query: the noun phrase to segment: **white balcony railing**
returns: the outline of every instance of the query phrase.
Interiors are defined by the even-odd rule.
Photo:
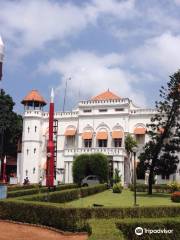
[[[86,153],[102,153],[106,155],[110,155],[112,156],[119,155],[123,156],[125,155],[125,151],[124,148],[105,148],[97,147],[95,148],[74,148],[64,149],[64,156],[72,156],[81,154]]]

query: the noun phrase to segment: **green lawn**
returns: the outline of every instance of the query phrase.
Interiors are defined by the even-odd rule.
[[[112,193],[112,190],[108,190],[101,193],[100,193],[87,197],[76,200],[63,204],[64,206],[69,207],[90,207],[94,204],[101,204],[105,206],[106,207],[129,207],[133,206],[133,202],[134,200],[133,196],[134,193],[128,190],[123,190],[122,194],[118,194]],[[154,192],[152,196],[147,195],[147,193],[137,193],[137,204],[140,206],[147,206],[168,205],[179,205],[180,207],[180,204],[176,203],[173,203],[170,198],[170,194],[164,193],[155,193]]]

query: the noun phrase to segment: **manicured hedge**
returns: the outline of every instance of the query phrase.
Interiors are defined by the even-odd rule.
[[[107,184],[98,184],[98,185],[87,187],[82,187],[80,190],[81,197],[84,197],[98,193],[99,193],[106,190],[107,188]]]
[[[40,189],[37,185],[36,188],[28,189],[23,189],[15,191],[12,191],[8,192],[8,198],[17,197],[28,195],[37,194],[40,192],[41,193],[47,192],[48,190],[48,188],[46,187],[40,187]],[[63,185],[60,185],[56,186],[56,191],[68,189],[77,188],[77,185],[75,184],[67,184]]]
[[[163,193],[165,192],[169,193],[173,191],[172,190],[170,186],[166,184],[155,184],[157,185],[153,185],[153,187],[152,187],[155,192]],[[148,190],[148,185],[142,184],[137,184],[136,187],[136,191],[139,192],[147,192]],[[134,185],[132,184],[130,184],[129,187],[131,191],[134,191]]]
[[[13,191],[23,190],[28,189],[37,188],[38,185],[36,184],[32,184],[28,185],[12,185],[8,186],[8,192]]]
[[[173,240],[180,239],[180,218],[171,218],[163,219],[159,218],[161,219],[128,219],[122,222],[117,222],[116,225],[120,231],[122,231],[126,239],[136,240],[140,239],[147,240],[160,240],[164,239],[169,240],[175,239]],[[173,230],[172,232],[168,233],[155,233],[151,232],[151,233],[146,232],[146,229],[151,230],[169,230]],[[143,234],[139,236],[135,234],[135,230],[138,226],[139,227],[143,228]]]
[[[22,199],[29,201],[42,201],[58,203],[62,203],[70,201],[77,199],[81,197],[84,197],[101,192],[107,189],[107,188],[106,184],[101,184],[97,185],[89,187],[78,188],[70,190],[68,188],[68,190],[53,192],[48,193],[50,194],[38,194],[27,197],[25,197]]]
[[[86,220],[93,218],[106,219],[117,218],[115,219],[130,218],[137,218],[146,217],[150,218],[167,217],[175,217],[180,216],[180,207],[176,206],[167,207],[167,206],[150,207],[120,208],[103,208],[99,207],[95,208],[64,208],[60,206],[47,203],[43,202],[32,202],[15,199],[10,199],[8,200],[0,201],[0,219],[8,219],[22,222],[26,222],[36,224],[40,224],[53,227],[64,230],[74,231],[81,230],[87,228]]]
[[[87,226],[86,219],[84,218],[80,218],[78,213],[77,210],[57,207],[50,205],[45,205],[47,204],[42,205],[39,203],[33,203],[15,200],[7,200],[5,201],[0,201],[0,219],[6,219],[16,221],[29,223],[43,225],[52,227],[63,230],[70,231],[86,231]]]
[[[33,195],[29,197],[25,198],[25,197],[22,199],[29,201],[38,201],[47,202],[58,203],[62,203],[74,200],[79,198],[80,192],[80,190],[78,189],[69,189],[67,190],[52,192],[44,194],[39,194]]]
[[[172,192],[171,199],[173,202],[179,202],[180,204],[180,192],[178,191],[173,193]]]

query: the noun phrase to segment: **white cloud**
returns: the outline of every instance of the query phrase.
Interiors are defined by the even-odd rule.
[[[137,66],[139,70],[154,73],[154,75],[161,77],[164,76],[168,76],[168,75],[173,73],[179,69],[180,69],[180,35],[174,35],[170,33],[165,33],[161,35],[147,40],[144,45],[140,47],[131,53],[131,58],[133,59],[133,63],[136,68]]]
[[[55,72],[59,73],[62,77],[60,84],[58,87],[57,91],[61,90],[60,91],[60,95],[62,96],[65,84],[67,78],[71,77],[71,79],[68,83],[68,89],[69,99],[75,100],[87,99],[87,96],[93,96],[107,90],[108,88],[123,97],[129,97],[134,100],[138,104],[145,105],[145,99],[144,94],[136,90],[131,87],[132,84],[137,82],[138,80],[137,76],[123,70],[121,66],[124,60],[123,56],[114,53],[102,56],[92,53],[88,52],[78,51],[68,55],[62,59],[53,59],[48,62],[50,63],[40,66],[40,71],[46,73],[51,73]],[[80,99],[78,95],[80,92]]]
[[[0,18],[1,32],[7,39],[14,43],[16,49],[17,49],[16,53],[23,55],[32,51],[32,50],[44,47],[46,43],[52,40],[57,40],[62,41],[70,36],[76,36],[81,31],[86,28],[88,24],[96,24],[97,19],[103,14],[118,17],[126,17],[128,13],[133,12],[134,0],[121,1],[115,0],[95,0],[85,3],[80,6],[67,2],[63,3],[59,1],[55,1],[45,0],[41,1],[33,0],[29,1],[25,0],[13,1],[0,1],[0,7],[1,11]]]

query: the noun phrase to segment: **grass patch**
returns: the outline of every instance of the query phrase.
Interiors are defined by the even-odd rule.
[[[91,228],[91,234],[88,239],[89,240],[106,240],[104,239],[113,240],[124,240],[122,232],[117,228],[115,222],[117,220],[113,219],[107,220],[103,219],[99,220],[95,219],[93,219],[89,221],[89,224]]]
[[[116,194],[112,193],[112,190],[109,190],[90,196],[66,203],[65,204],[66,207],[91,207],[94,205],[92,204],[97,204],[104,205],[104,207],[132,207],[133,205],[134,200],[134,196],[133,192],[128,190],[122,190],[124,191],[120,194]],[[153,193],[153,195],[149,195],[146,193],[137,193],[137,203],[141,206],[156,206],[160,205],[169,206],[173,206],[178,205],[178,203],[174,203],[171,201],[170,194],[166,193]]]

